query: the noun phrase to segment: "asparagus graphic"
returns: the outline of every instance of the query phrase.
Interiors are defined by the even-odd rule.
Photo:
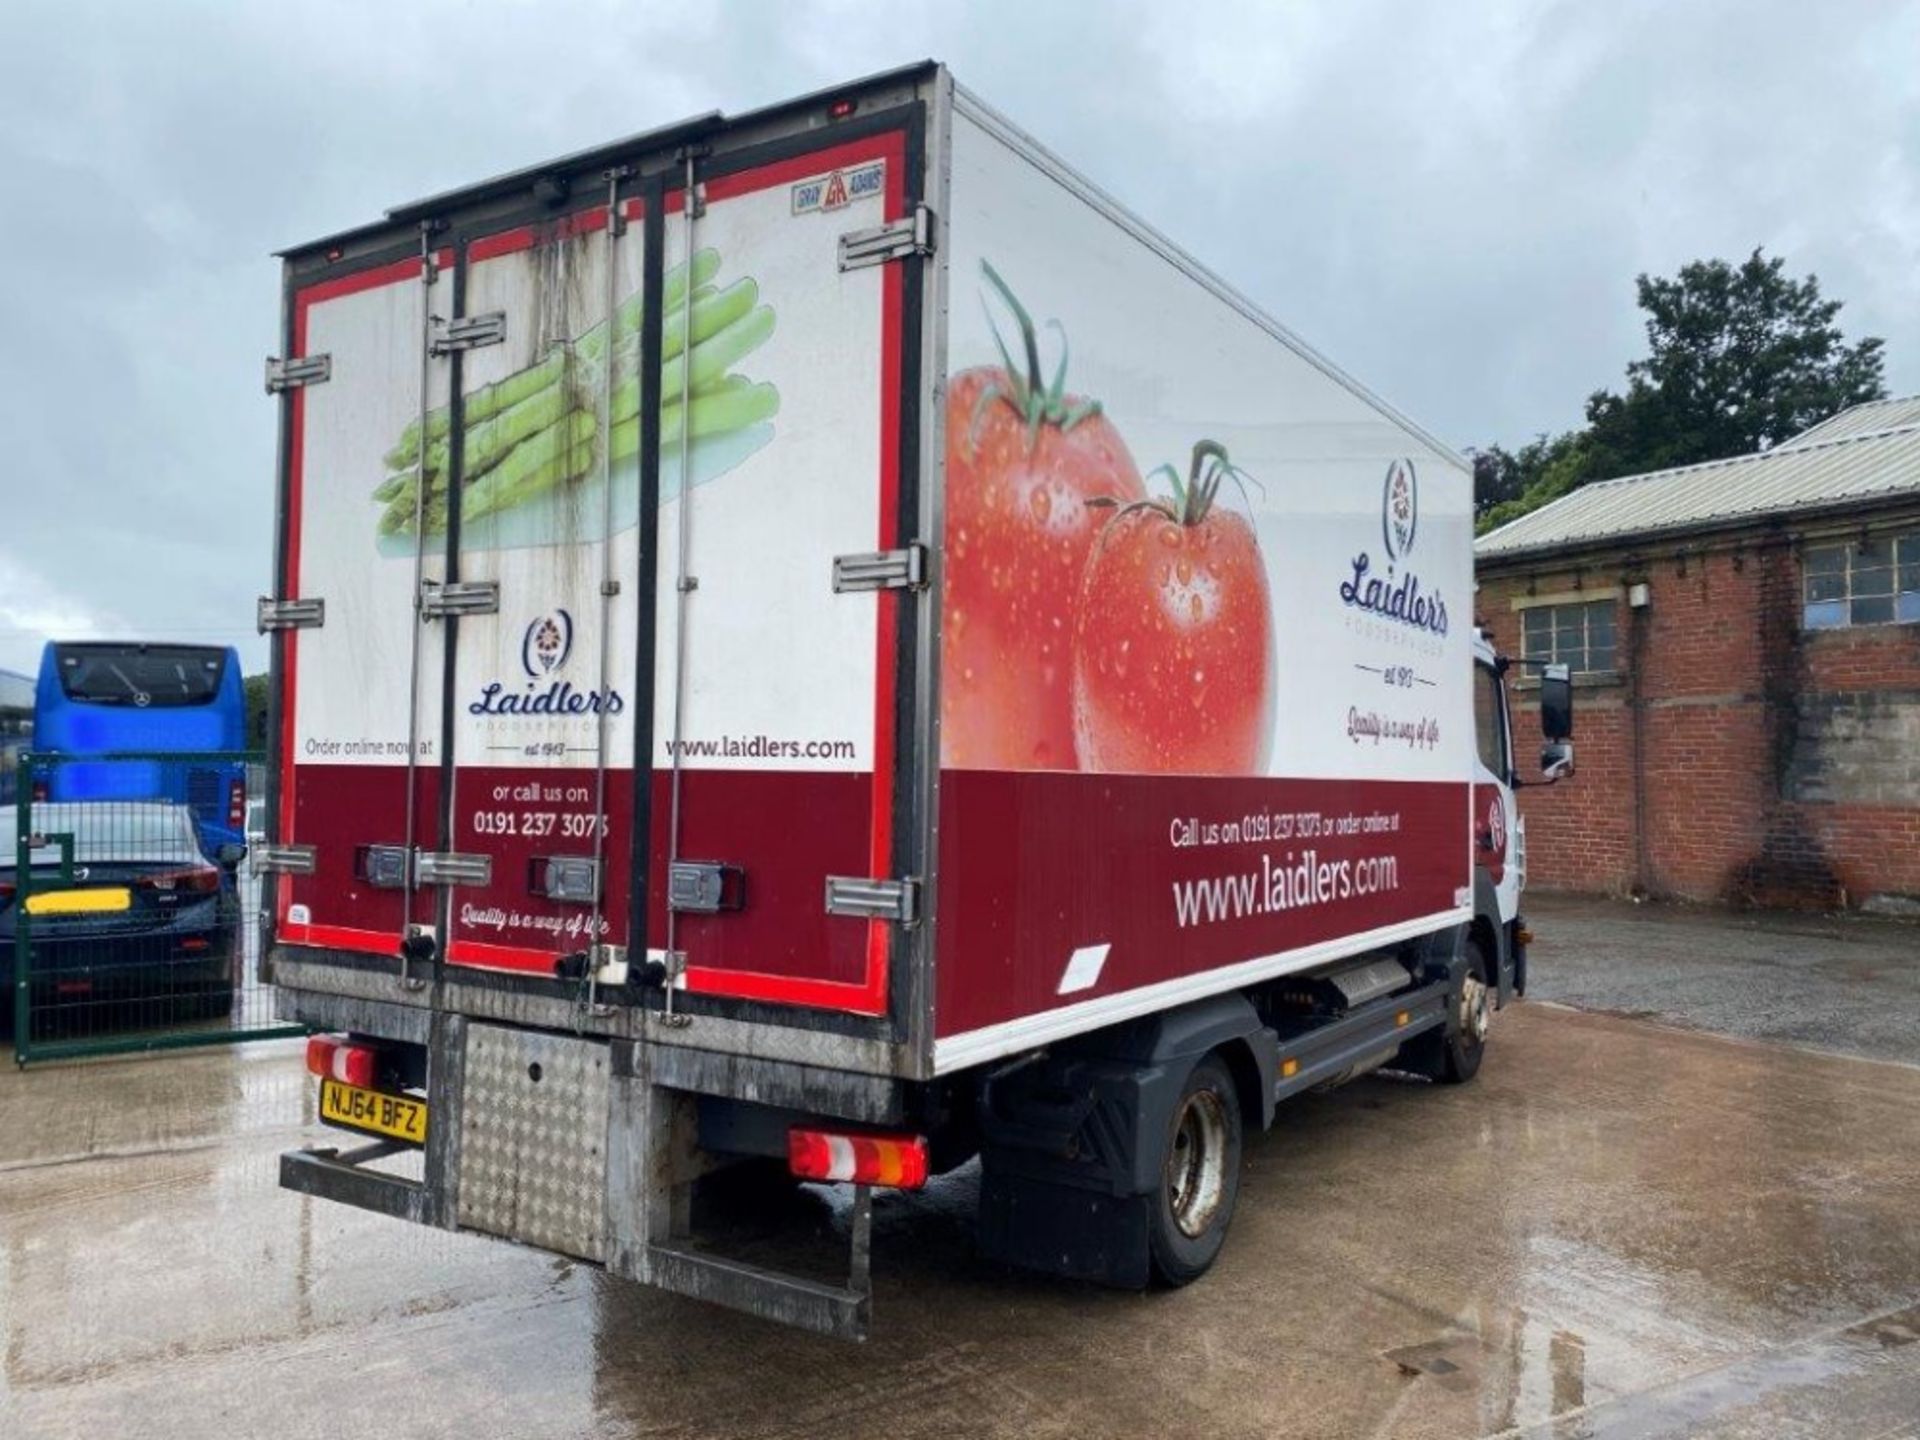
[[[599,412],[606,366],[613,366],[613,388],[606,442],[611,464],[633,457],[639,450],[641,296],[620,305],[611,332],[606,322],[554,347],[534,365],[464,396],[462,443],[462,517],[469,521],[500,513],[592,476],[601,461]],[[720,256],[705,249],[664,276],[660,409],[662,444],[722,435],[769,420],[778,411],[778,390],[731,373],[733,367],[767,341],[776,326],[773,310],[759,303],[758,284],[748,277],[717,287]],[[451,456],[450,411],[444,407],[428,415],[423,457],[419,421],[411,423],[385,457],[389,472],[371,496],[384,507],[376,526],[380,535],[412,535],[424,463],[426,533],[444,533],[448,510],[447,480]],[[690,403],[681,405],[683,385]]]

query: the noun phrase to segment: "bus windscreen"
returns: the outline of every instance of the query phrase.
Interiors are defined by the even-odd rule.
[[[68,700],[88,704],[150,708],[207,705],[218,697],[226,665],[226,650],[214,647],[89,643],[55,645],[57,672],[63,694]]]

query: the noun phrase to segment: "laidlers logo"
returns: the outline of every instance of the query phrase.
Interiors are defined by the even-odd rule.
[[[526,678],[514,688],[499,679],[482,686],[479,698],[469,704],[469,713],[478,716],[573,716],[622,713],[625,701],[617,690],[577,690],[569,680],[560,677],[573,651],[574,625],[570,613],[561,607],[531,620],[523,633],[519,657]]]
[[[1446,605],[1438,594],[1427,594],[1407,562],[1417,539],[1419,511],[1417,471],[1411,458],[1390,462],[1383,483],[1381,516],[1383,549],[1386,562],[1384,575],[1374,572],[1372,554],[1366,550],[1351,559],[1352,576],[1341,583],[1339,594],[1348,606],[1440,636],[1449,633]]]
[[[885,161],[877,160],[855,168],[834,171],[827,175],[814,177],[793,186],[791,190],[791,208],[794,215],[835,211],[855,202],[879,195],[884,188]]]

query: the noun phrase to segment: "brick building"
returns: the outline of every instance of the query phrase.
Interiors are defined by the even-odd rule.
[[[1477,616],[1504,653],[1568,662],[1575,673],[1577,778],[1520,793],[1528,828],[1530,884],[1551,888],[1746,903],[1903,910],[1920,905],[1920,397],[1858,405],[1763,453],[1592,484],[1482,537],[1477,546]],[[1514,688],[1522,779],[1532,774],[1538,710],[1522,677]]]

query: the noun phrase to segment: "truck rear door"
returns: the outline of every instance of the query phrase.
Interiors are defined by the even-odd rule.
[[[518,217],[463,239],[461,312],[476,336],[501,335],[464,355],[455,589],[446,725],[451,751],[450,832],[457,864],[444,954],[450,965],[553,976],[558,959],[602,942],[625,944],[630,865],[635,640],[641,615],[638,438],[646,237],[637,200],[621,195],[612,229],[607,201],[565,214]]]
[[[662,368],[663,401],[691,400],[692,432],[663,427],[657,612],[659,629],[651,746],[654,876],[650,927],[654,945],[683,958],[686,990],[872,1015],[886,1011],[889,951],[898,912],[894,824],[901,657],[908,647],[900,589],[843,567],[836,590],[836,557],[894,552],[879,568],[904,566],[903,438],[914,385],[903,326],[909,252],[864,263],[842,240],[898,222],[908,231],[919,180],[903,128],[828,129],[800,143],[693,164],[696,205],[688,213],[685,178],[665,196],[663,238],[669,268],[708,255],[719,265],[712,284],[754,286],[760,321],[731,388],[702,390],[737,345],[701,364],[709,339],[695,317],[692,371]],[[750,428],[707,431],[701,406],[725,406],[736,396],[758,395]],[[879,881],[878,887],[845,886],[830,900],[828,879]]]
[[[454,219],[436,233],[436,279],[423,312],[418,257],[313,288],[302,339],[334,346],[332,378],[295,401],[289,595],[325,588],[325,628],[292,633],[282,838],[319,843],[315,874],[283,880],[282,940],[392,955],[407,924],[437,924],[448,975],[470,970],[553,978],[559,961],[603,942],[664,952],[685,992],[877,1015],[887,1011],[889,949],[912,892],[901,880],[894,815],[913,617],[901,594],[913,577],[916,333],[907,333],[920,264],[918,110],[901,110],[724,153],[645,161],[574,190],[563,206],[493,204],[484,221]],[[408,695],[417,689],[412,842],[422,853],[418,891],[374,886],[367,852],[406,838]]]
[[[424,631],[412,599],[418,584],[440,580],[444,558],[435,539],[416,533],[405,464],[393,457],[426,412],[447,404],[449,369],[427,354],[432,309],[446,290],[451,251],[402,246],[293,279],[289,300],[287,360],[268,371],[285,407],[279,611],[262,615],[279,630],[280,735],[275,833],[279,844],[310,851],[310,871],[277,876],[275,912],[282,941],[392,957],[408,923],[433,924],[432,897],[411,892],[391,863],[413,841],[431,844],[438,785],[441,679],[438,643]],[[286,600],[310,602],[297,627]]]

